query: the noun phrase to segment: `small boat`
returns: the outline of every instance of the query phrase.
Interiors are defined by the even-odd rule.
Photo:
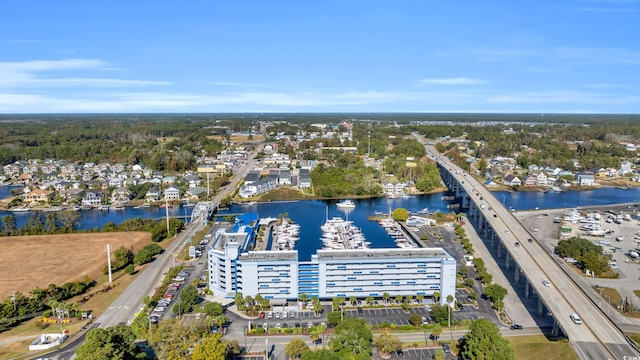
[[[10,209],[10,211],[17,213],[25,213],[30,211],[30,209],[26,207],[18,207]]]
[[[346,199],[348,200],[344,200],[337,203],[336,206],[340,208],[355,208],[355,204],[352,200]]]
[[[110,207],[109,205],[101,205],[100,207],[99,205],[97,209],[100,211],[107,211],[111,208]]]
[[[108,208],[110,209],[108,210],[113,211],[123,210],[125,209],[124,206],[112,206]]]

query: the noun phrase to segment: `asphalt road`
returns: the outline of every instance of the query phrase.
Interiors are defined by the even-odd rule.
[[[505,248],[512,256],[517,265],[525,274],[531,285],[541,297],[563,331],[568,337],[578,357],[582,359],[621,359],[627,357],[640,355],[626,340],[621,332],[563,271],[538,243],[528,243],[526,239],[534,237],[489,191],[471,176],[466,176],[465,171],[444,157],[437,154],[433,148],[425,144],[423,139],[419,138],[431,156],[444,168],[449,170],[450,175],[462,186],[472,199],[472,206],[469,210],[470,219],[474,219],[474,213],[483,213],[484,221],[488,221]],[[583,320],[581,325],[573,323],[569,318],[570,313],[578,313]],[[480,206],[481,203],[493,209],[491,214]],[[546,288],[541,282],[546,279],[553,285]]]
[[[137,277],[109,307],[95,321],[93,327],[99,327],[104,328],[114,326],[118,324],[128,324],[134,319],[136,314],[144,309],[143,298],[152,295],[155,288],[161,284],[165,270],[174,265],[175,257],[192,236],[206,226],[199,222],[187,224],[185,231],[181,232],[170,246],[161,254],[143,271],[139,273]],[[241,167],[239,172],[233,176],[228,185],[218,194],[214,198],[214,202],[218,203],[234,190],[247,173],[253,166],[253,160],[258,152],[264,147],[261,143],[250,156],[249,160]],[[70,359],[77,348],[81,345],[84,338],[84,334],[65,345],[62,349],[50,353],[46,355],[50,359],[55,360]]]

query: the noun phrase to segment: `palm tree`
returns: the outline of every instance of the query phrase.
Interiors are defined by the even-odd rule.
[[[387,305],[390,298],[390,294],[386,292],[384,293],[383,294],[383,299],[385,303],[385,305]]]
[[[357,303],[357,298],[355,296],[351,296],[350,299],[351,305],[356,305]]]
[[[261,304],[261,308],[264,309],[269,309],[270,307],[270,300],[266,298],[263,298]]]
[[[50,299],[47,303],[47,304],[52,310],[52,314],[58,316],[58,308],[60,305],[60,304],[57,300],[53,299]]]
[[[77,317],[80,311],[81,305],[80,303],[75,303],[70,306],[72,306],[72,310],[74,310],[74,317]]]
[[[406,294],[405,299],[407,303],[411,303],[411,302],[413,298],[413,296],[411,295],[407,295]]]
[[[452,325],[451,324],[451,314],[450,316],[451,310],[451,303],[453,302],[454,298],[450,293],[447,297],[448,309],[448,326]]]
[[[308,295],[306,293],[302,293],[301,295],[300,293],[300,300],[302,303],[302,308],[305,309],[307,304],[306,304],[308,300]]]
[[[317,341],[320,337],[319,338],[319,334],[317,330],[312,330],[314,331],[311,331],[309,336],[313,343],[315,344],[317,350]]]
[[[254,300],[252,296],[248,295],[247,295],[244,300],[247,307],[248,312],[252,313],[254,308]]]
[[[366,298],[366,302],[369,306],[373,305],[374,301],[374,300],[373,296],[367,296]]]
[[[419,295],[416,296],[417,301],[420,303],[422,303],[424,299],[424,295],[419,294]]]
[[[439,291],[435,291],[432,296],[433,296],[434,302],[438,302],[438,301],[440,298],[440,293]]]
[[[403,297],[402,295],[398,295],[395,297],[396,303],[400,304],[401,302],[402,304]]]

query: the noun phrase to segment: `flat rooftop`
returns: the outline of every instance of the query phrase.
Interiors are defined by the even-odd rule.
[[[448,259],[448,258],[453,259],[451,255],[442,248],[421,248],[399,249],[391,248],[381,249],[378,248],[374,249],[341,250],[318,250],[317,253],[319,259],[334,259],[357,258],[404,258],[427,257],[431,258],[436,257]]]

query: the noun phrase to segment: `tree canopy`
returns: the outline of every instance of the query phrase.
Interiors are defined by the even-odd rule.
[[[371,355],[371,350],[372,334],[370,329],[370,325],[361,318],[356,319],[350,318],[341,322],[335,329],[334,334],[331,338],[328,344],[330,349],[344,358],[352,358],[357,360],[362,359],[369,359]]]
[[[112,360],[110,359],[122,360],[145,359],[146,355],[137,350],[135,343],[135,336],[129,326],[119,325],[118,326],[106,328],[107,329],[98,328],[90,330],[87,334],[84,342],[77,350],[75,354],[77,360]]]
[[[511,360],[515,358],[513,350],[507,340],[503,338],[495,324],[485,319],[480,319],[473,322],[468,333],[464,336],[464,340],[461,347],[460,356],[466,360]]]

